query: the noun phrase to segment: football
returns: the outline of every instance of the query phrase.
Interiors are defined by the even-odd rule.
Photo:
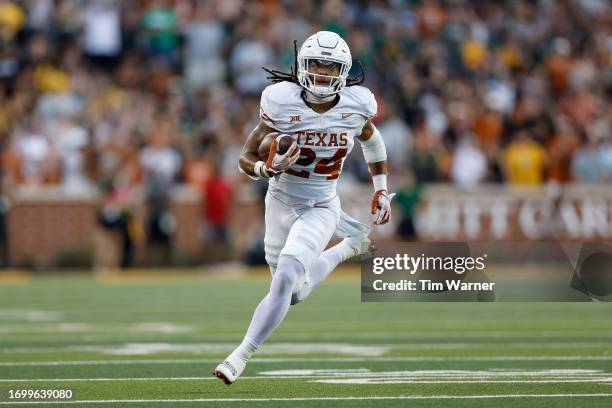
[[[258,153],[260,160],[265,161],[268,159],[271,144],[274,139],[279,136],[279,133],[268,133],[264,138],[258,148]],[[284,134],[283,136],[281,133],[281,137],[278,143],[277,151],[280,155],[286,153],[289,148],[294,140],[291,136]]]

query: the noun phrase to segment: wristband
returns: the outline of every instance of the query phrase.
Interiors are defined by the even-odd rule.
[[[266,178],[270,178],[270,176],[267,171],[265,164],[263,161],[257,161],[254,166],[254,170],[253,170],[256,176]]]
[[[387,191],[387,175],[385,174],[380,174],[372,176],[372,180],[375,192],[376,191],[383,190]]]

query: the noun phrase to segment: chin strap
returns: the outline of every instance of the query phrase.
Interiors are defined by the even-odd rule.
[[[334,94],[324,97],[320,97],[314,94],[307,90],[305,90],[304,95],[305,99],[310,103],[316,104],[320,104],[332,101],[337,96]]]

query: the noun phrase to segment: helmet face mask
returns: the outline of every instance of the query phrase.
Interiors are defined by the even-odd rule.
[[[341,91],[346,84],[346,77],[348,74],[348,67],[346,63],[329,60],[316,58],[304,58],[302,64],[298,60],[299,70],[304,72],[300,84],[309,91],[317,96],[322,97],[333,95]]]
[[[298,80],[301,86],[316,96],[321,97],[325,97],[337,94],[346,86],[346,82],[352,63],[350,51],[345,41],[335,33],[323,31],[315,34],[308,38],[301,47],[297,57],[298,67]]]

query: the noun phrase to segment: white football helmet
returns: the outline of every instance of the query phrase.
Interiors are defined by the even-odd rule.
[[[347,44],[338,34],[327,31],[320,31],[307,38],[302,45],[297,56],[298,69],[297,76],[300,85],[308,91],[319,97],[324,97],[337,94],[345,87],[347,78],[352,65],[352,59],[350,50]],[[317,64],[331,68],[338,68],[338,75],[325,75],[315,74],[308,71],[309,67]]]

